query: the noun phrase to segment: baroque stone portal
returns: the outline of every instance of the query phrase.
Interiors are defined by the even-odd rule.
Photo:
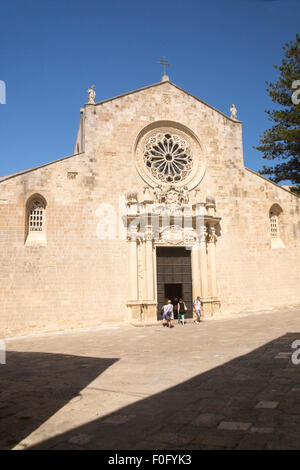
[[[219,225],[221,218],[216,216],[216,207],[215,202],[211,197],[205,202],[199,202],[199,192],[197,192],[197,202],[189,204],[189,192],[185,189],[179,189],[172,186],[164,188],[160,186],[154,189],[154,197],[151,198],[150,189],[144,190],[144,200],[139,201],[135,194],[127,194],[127,214],[123,219],[127,229],[129,265],[129,283],[128,304],[131,320],[144,321],[152,321],[157,319],[157,310],[161,307],[158,303],[157,290],[156,257],[156,248],[160,246],[181,246],[191,251],[192,285],[193,299],[200,295],[204,305],[204,316],[212,316],[220,307],[217,289],[216,266],[216,244],[220,230]]]

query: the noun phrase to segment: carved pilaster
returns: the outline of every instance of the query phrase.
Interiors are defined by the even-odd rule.
[[[127,235],[128,243],[128,269],[129,277],[128,281],[129,287],[129,301],[133,301],[138,299],[138,276],[137,253],[137,230],[133,230]]]
[[[208,247],[208,255],[209,277],[209,293],[212,298],[216,298],[218,294],[217,291],[217,286],[216,263],[216,244],[217,238],[216,231],[214,226],[210,225],[208,231],[207,239]]]
[[[153,238],[152,227],[148,226],[145,232],[146,255],[146,264],[147,286],[147,300],[154,300],[155,289],[154,288],[154,277],[153,254]]]
[[[206,244],[208,232],[207,226],[205,224],[201,224],[201,226],[199,228],[199,243],[202,245],[206,246]]]
[[[199,259],[200,264],[201,286],[201,297],[205,300],[208,296],[208,277],[207,254],[206,244],[207,234],[207,229],[206,225],[202,224],[199,229],[199,249],[200,261]]]
[[[200,246],[197,242],[192,248],[191,252],[191,256],[192,278],[192,288],[193,300],[195,300],[199,295],[200,297],[202,289],[201,284],[200,259],[199,255],[200,247]]]

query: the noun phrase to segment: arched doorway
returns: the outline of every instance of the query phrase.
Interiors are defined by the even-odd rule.
[[[157,313],[158,319],[161,319],[161,308],[166,299],[170,299],[174,304],[176,301],[175,299],[183,298],[188,309],[186,316],[188,318],[193,318],[192,297],[192,281],[191,258],[191,250],[184,247],[172,247],[162,246],[156,248],[156,261],[157,283],[157,296],[158,308]]]

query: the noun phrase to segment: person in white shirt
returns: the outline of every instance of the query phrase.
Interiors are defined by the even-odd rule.
[[[194,309],[197,316],[196,320],[194,321],[196,324],[200,324],[200,320],[202,311],[203,305],[200,299],[200,296],[198,296],[196,300],[194,302]]]
[[[168,300],[166,304],[162,306],[163,318],[163,326],[167,325],[167,327],[172,327],[172,320],[174,319],[173,310],[173,305],[171,301],[172,300]]]

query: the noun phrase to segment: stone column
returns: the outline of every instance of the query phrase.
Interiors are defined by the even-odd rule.
[[[145,242],[146,246],[145,250],[146,256],[146,268],[147,288],[147,300],[153,301],[155,297],[154,282],[154,277],[153,254],[153,240],[151,227],[148,227],[146,231],[145,238]]]
[[[147,258],[146,243],[143,235],[143,239],[141,241],[141,261],[140,265],[141,273],[140,271],[141,285],[141,299],[139,299],[143,302],[147,300],[148,300],[148,295],[147,274]]]
[[[208,233],[208,255],[209,277],[209,285],[210,295],[212,298],[216,298],[218,294],[217,290],[217,286],[216,263],[216,243],[217,237],[215,231],[215,227],[210,225]]]
[[[200,259],[200,263],[201,285],[201,298],[203,299],[207,299],[208,297],[208,279],[207,258],[206,243],[207,233],[207,229],[205,225],[203,224],[200,228],[200,239],[199,243],[200,247],[199,251]]]
[[[128,251],[129,257],[128,261],[129,265],[128,267],[129,281],[128,279],[129,287],[129,301],[136,301],[138,298],[138,278],[137,255],[137,240],[136,235],[137,234],[133,233],[128,236],[128,244],[129,246]]]
[[[153,259],[153,274],[154,292],[154,300],[157,301],[157,276],[156,259],[156,251],[154,243],[154,240],[153,243],[153,247],[152,251]]]
[[[201,296],[201,284],[200,271],[199,254],[200,246],[198,243],[194,243],[196,244],[192,247],[191,254],[192,276],[192,289],[193,301],[198,297],[196,296]]]

